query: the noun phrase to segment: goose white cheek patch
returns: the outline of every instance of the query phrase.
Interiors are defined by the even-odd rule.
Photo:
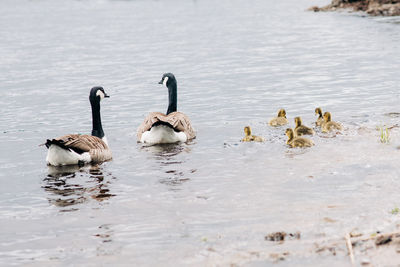
[[[167,86],[168,77],[165,77],[163,81],[163,85],[166,86]]]
[[[105,95],[104,94],[101,90],[98,90],[96,94],[98,97],[99,95],[101,100],[104,99]]]

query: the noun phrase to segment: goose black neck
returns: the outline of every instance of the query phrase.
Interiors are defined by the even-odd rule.
[[[104,136],[104,134],[101,121],[100,110],[100,102],[95,100],[96,101],[91,101],[92,113],[92,136],[97,136],[95,137],[103,138]]]
[[[168,85],[169,101],[168,109],[166,114],[168,115],[169,114],[177,111],[177,86],[176,81],[172,80]]]

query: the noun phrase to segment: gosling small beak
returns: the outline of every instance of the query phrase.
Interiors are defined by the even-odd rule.
[[[162,79],[159,83],[158,81],[158,84],[163,84],[163,80]]]

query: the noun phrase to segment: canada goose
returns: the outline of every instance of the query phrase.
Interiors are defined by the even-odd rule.
[[[341,131],[343,129],[342,127],[339,123],[332,121],[331,120],[331,116],[330,112],[325,112],[323,116],[324,120],[323,124],[321,126],[322,132],[329,132],[333,130],[337,130]]]
[[[315,134],[314,130],[306,126],[302,125],[302,121],[300,117],[295,117],[294,119],[295,123],[296,127],[295,125],[294,133],[296,136],[307,135],[313,135]]]
[[[324,121],[322,113],[322,109],[318,107],[318,108],[315,109],[315,114],[318,115],[317,121],[315,122],[316,124],[316,126],[320,126],[322,125]]]
[[[310,140],[310,139],[302,137],[296,137],[294,136],[294,132],[291,128],[287,128],[285,133],[288,137],[288,139],[286,143],[291,147],[293,148],[296,147],[310,147],[315,144]]]
[[[251,130],[250,126],[245,126],[247,127],[244,127],[245,136],[241,141],[245,142],[249,142],[253,141],[258,142],[264,142],[265,140],[264,138],[259,136],[255,136],[251,134]]]
[[[153,112],[148,115],[140,126],[137,131],[137,141],[139,142],[153,144],[161,144],[181,142],[185,142],[194,138],[195,138],[195,133],[191,125],[189,118],[184,114],[180,112],[177,112],[177,82],[175,76],[171,73],[165,73],[159,83],[162,84],[168,88],[169,98],[169,103],[167,113],[165,114],[158,112]]]
[[[89,99],[91,104],[92,114],[92,134],[88,135],[72,134],[63,136],[53,139],[47,139],[45,144],[48,149],[46,160],[48,165],[58,166],[67,165],[82,165],[86,163],[98,163],[112,159],[112,153],[108,146],[107,141],[102,128],[100,113],[100,101],[104,98],[109,97],[102,87],[93,87],[90,92]]]
[[[288,121],[286,117],[286,113],[285,109],[280,109],[278,112],[278,113],[277,117],[273,118],[269,121],[269,125],[272,126],[280,126],[288,124]]]

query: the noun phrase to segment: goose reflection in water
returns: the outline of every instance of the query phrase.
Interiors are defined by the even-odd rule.
[[[49,193],[48,199],[50,203],[63,208],[86,202],[91,199],[94,199],[98,201],[102,201],[114,196],[107,187],[110,182],[105,177],[100,167],[96,165],[88,165],[83,167],[75,166],[59,166],[61,167],[48,166],[48,174],[44,180],[44,184],[43,187],[45,191]],[[61,210],[64,211],[69,211],[78,210],[75,208],[67,210]],[[111,176],[109,173],[106,177]]]
[[[179,143],[174,144],[167,144],[147,146],[143,146],[142,149],[147,152],[151,153],[152,156],[166,175],[166,177],[161,178],[159,182],[170,187],[168,188],[173,191],[180,190],[179,186],[186,182],[190,180],[187,175],[197,171],[194,169],[185,170],[185,161],[180,158],[183,158],[178,156],[183,152],[190,153],[191,149],[187,144]]]

